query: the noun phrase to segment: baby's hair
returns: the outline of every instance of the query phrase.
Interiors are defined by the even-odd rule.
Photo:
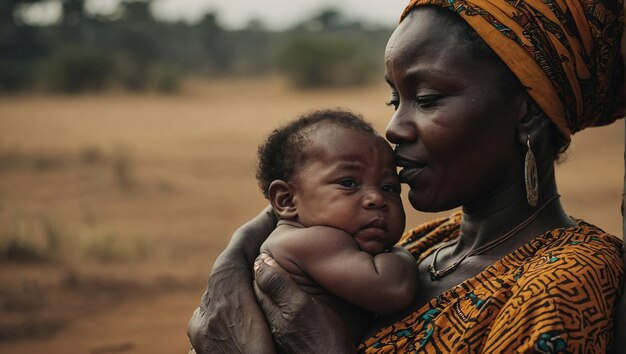
[[[265,143],[258,147],[258,162],[256,175],[260,188],[267,199],[269,186],[274,180],[290,181],[296,171],[305,160],[304,148],[308,141],[307,135],[313,130],[309,128],[314,128],[323,124],[335,124],[339,126],[364,132],[373,135],[377,135],[371,124],[363,120],[361,116],[346,110],[333,109],[335,110],[319,110],[304,114],[297,119],[275,130],[270,134]]]

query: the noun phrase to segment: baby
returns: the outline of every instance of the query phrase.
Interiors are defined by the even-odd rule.
[[[270,255],[290,274],[303,290],[334,308],[345,319],[356,343],[360,338],[368,322],[363,320],[374,314],[390,314],[403,309],[411,303],[417,288],[417,266],[415,260],[407,250],[393,246],[400,238],[405,226],[405,217],[400,194],[400,183],[396,171],[393,152],[386,140],[374,131],[372,126],[350,112],[335,110],[311,112],[272,133],[264,145],[260,146],[257,176],[260,186],[279,219],[278,225],[261,247],[261,251]]]

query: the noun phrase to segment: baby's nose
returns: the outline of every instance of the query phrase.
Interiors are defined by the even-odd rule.
[[[363,207],[367,209],[377,208],[381,208],[386,206],[386,201],[380,189],[375,187],[367,187],[363,189],[364,193],[363,198]]]

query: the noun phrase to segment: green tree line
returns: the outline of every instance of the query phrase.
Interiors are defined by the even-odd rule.
[[[46,90],[69,93],[90,90],[101,90],[114,86],[134,90],[154,89],[164,91],[172,91],[177,89],[181,79],[187,76],[199,76],[207,79],[234,76],[256,76],[283,73],[298,87],[316,87],[364,84],[374,75],[382,73],[382,52],[391,30],[345,19],[341,13],[331,9],[321,11],[289,29],[280,32],[267,30],[260,21],[251,21],[244,29],[229,30],[222,26],[216,13],[208,13],[195,24],[163,22],[151,16],[149,1],[121,0],[119,11],[109,17],[85,12],[84,0],[59,0],[62,4],[62,14],[58,22],[45,26],[26,23],[20,13],[27,6],[41,0],[2,0],[0,4],[0,91]]]

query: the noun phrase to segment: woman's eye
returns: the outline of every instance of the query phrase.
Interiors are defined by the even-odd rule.
[[[397,110],[399,106],[399,98],[397,94],[398,93],[393,92],[392,93],[389,99],[385,104],[388,106],[393,106],[395,111],[396,110]]]
[[[355,180],[349,179],[346,179],[338,181],[338,184],[344,187],[349,188],[356,188],[359,186],[357,182]]]
[[[401,188],[399,185],[387,184],[386,184],[381,187],[381,188],[384,192],[389,193],[396,194],[400,194],[401,192]]]
[[[444,96],[440,95],[437,95],[432,94],[428,95],[416,96],[416,102],[419,107],[422,108],[426,109],[435,107],[440,99]]]

